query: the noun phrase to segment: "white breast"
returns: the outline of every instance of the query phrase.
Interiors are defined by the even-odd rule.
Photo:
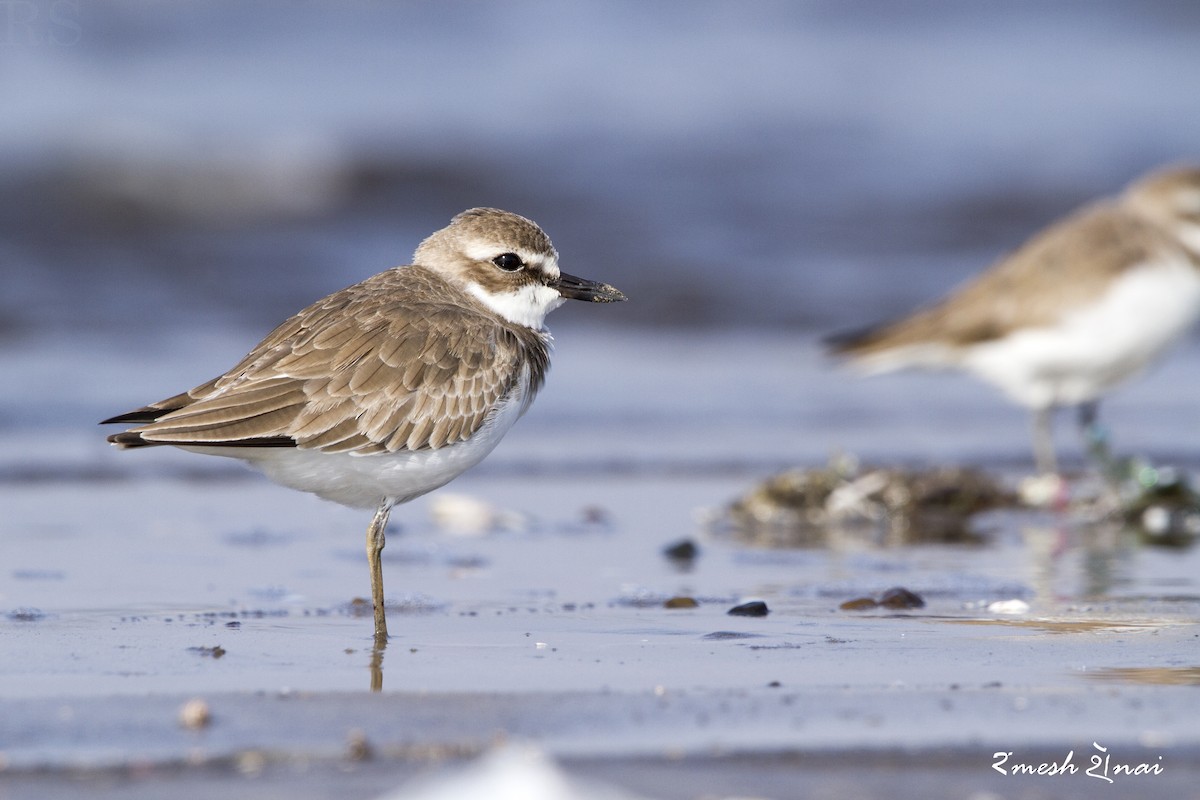
[[[1200,272],[1182,255],[1141,265],[1122,274],[1097,301],[1066,313],[1056,325],[1017,331],[1001,339],[964,348],[961,365],[1001,388],[1017,402],[1035,408],[1075,404],[1093,399],[1153,361],[1191,326],[1200,313]]]

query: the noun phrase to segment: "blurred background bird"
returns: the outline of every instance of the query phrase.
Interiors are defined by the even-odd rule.
[[[1200,168],[1183,167],[1158,171],[1133,183],[1119,197],[1098,201],[1047,227],[1011,254],[934,305],[895,321],[830,338],[831,349],[868,374],[911,367],[960,369],[985,380],[1034,412],[1034,451],[1039,472],[1050,473],[1058,470],[1050,424],[1054,408],[1076,406],[1092,452],[1103,460],[1108,456],[1096,413],[1099,397],[1152,362],[1191,327],[1200,312]]]

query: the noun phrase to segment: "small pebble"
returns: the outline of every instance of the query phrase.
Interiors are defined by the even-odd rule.
[[[1171,524],[1171,514],[1169,510],[1161,506],[1150,506],[1143,511],[1141,518],[1142,526],[1150,536],[1161,536],[1169,531]]]
[[[729,615],[758,617],[768,616],[769,611],[767,604],[762,601],[751,601],[736,606],[730,609],[727,613]]]
[[[716,631],[702,636],[703,640],[717,641],[761,638],[759,634],[754,634],[736,631]]]
[[[365,732],[359,729],[353,729],[348,732],[347,736],[346,759],[353,761],[365,761],[371,759],[373,755],[373,750],[366,736]]]
[[[190,730],[199,730],[208,726],[211,721],[211,714],[209,706],[204,700],[196,698],[188,701],[181,708],[178,715],[179,724],[183,727]]]
[[[879,605],[873,598],[867,597],[861,597],[843,602],[839,607],[841,610],[852,611],[870,610],[875,608]]]
[[[1031,507],[1040,508],[1050,507],[1067,499],[1068,491],[1067,485],[1063,478],[1055,473],[1026,477],[1021,483],[1018,490],[1018,495],[1022,503]]]
[[[235,757],[234,762],[235,768],[239,774],[246,776],[253,776],[257,775],[263,771],[267,765],[267,760],[266,756],[263,752],[256,750],[248,750],[238,753]]]
[[[594,505],[590,505],[584,507],[581,511],[582,520],[585,525],[592,526],[610,526],[612,522],[611,516],[605,508]]]
[[[663,606],[669,609],[677,609],[696,608],[699,604],[693,597],[677,596],[664,601]]]
[[[227,651],[221,645],[216,645],[212,647],[203,646],[191,647],[188,650],[202,656],[206,656],[215,659],[219,659],[225,655]]]
[[[529,529],[529,521],[520,513],[498,508],[483,500],[467,495],[451,493],[438,493],[430,500],[429,513],[434,523],[443,533],[471,537],[479,537],[499,530],[521,532]]]
[[[45,618],[47,614],[36,608],[25,607],[15,609],[7,614],[7,618],[12,621],[19,622],[34,622],[39,621]]]
[[[891,609],[902,609],[921,608],[925,606],[924,600],[918,595],[902,587],[893,587],[882,594],[879,601],[879,605]]]
[[[663,555],[669,559],[679,561],[689,561],[695,559],[699,553],[699,548],[693,540],[689,539],[684,539],[673,544],[669,545],[663,549]]]
[[[429,507],[429,512],[435,525],[444,532],[468,536],[482,536],[495,528],[498,511],[485,501],[466,495],[450,493],[439,493],[432,498]]]
[[[1018,599],[1007,599],[1009,600],[995,601],[987,606],[987,610],[992,613],[1001,614],[1026,614],[1030,609],[1030,605],[1025,601]]]

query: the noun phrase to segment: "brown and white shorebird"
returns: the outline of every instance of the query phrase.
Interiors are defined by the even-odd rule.
[[[380,557],[390,508],[438,488],[481,461],[527,409],[543,383],[549,364],[551,339],[543,318],[567,299],[607,303],[626,299],[616,288],[560,272],[557,253],[547,235],[532,221],[505,211],[478,207],[464,212],[419,244],[411,265],[390,269],[324,298],[282,323],[226,374],[185,392],[102,422],[137,424],[107,439],[122,448],[170,445],[198,453],[239,458],[264,472],[272,481],[349,506],[376,510],[367,532],[376,643],[382,647],[387,638]]]
[[[1133,183],[1120,196],[1091,204],[1038,233],[1025,244],[939,302],[900,320],[830,338],[831,348],[869,374],[910,367],[962,369],[999,387],[1009,398],[1035,411],[1034,448],[1039,470],[1056,472],[1050,413],[1058,406],[1079,406],[1081,425],[1094,431],[1098,397],[1143,368],[1186,332],[1200,314],[1200,168],[1176,168],[1150,174]]]

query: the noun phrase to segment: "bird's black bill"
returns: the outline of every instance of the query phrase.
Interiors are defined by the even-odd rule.
[[[557,289],[563,298],[605,303],[625,301],[627,297],[613,286],[580,278],[566,273],[561,273],[558,279],[548,284],[553,288]]]

